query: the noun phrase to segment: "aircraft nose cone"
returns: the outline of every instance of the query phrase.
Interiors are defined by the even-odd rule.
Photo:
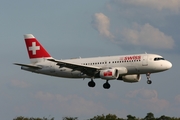
[[[172,67],[172,63],[168,61],[167,66],[166,64],[168,70],[169,69]]]

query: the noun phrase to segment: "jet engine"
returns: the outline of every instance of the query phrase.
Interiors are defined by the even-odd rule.
[[[100,74],[100,78],[102,79],[109,80],[113,80],[118,78],[119,74],[118,69],[116,69],[112,68],[114,69],[109,69],[101,70],[99,74]]]
[[[139,82],[141,79],[141,75],[139,74],[132,74],[134,75],[129,75],[119,76],[117,80],[122,80],[122,81],[131,83],[135,82]]]

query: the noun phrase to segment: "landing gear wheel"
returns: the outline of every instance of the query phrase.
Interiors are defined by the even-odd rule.
[[[153,82],[151,80],[147,80],[147,84],[151,84]]]
[[[103,84],[104,89],[109,89],[110,88],[110,84],[108,82],[107,80],[107,82]]]
[[[91,87],[95,87],[96,84],[95,83],[92,79],[89,83],[88,81],[88,86]]]

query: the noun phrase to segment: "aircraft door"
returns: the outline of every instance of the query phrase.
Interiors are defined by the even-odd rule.
[[[146,54],[142,56],[142,66],[148,66],[148,55]]]

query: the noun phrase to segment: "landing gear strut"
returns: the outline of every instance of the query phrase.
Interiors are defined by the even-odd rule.
[[[93,80],[92,78],[90,82],[88,82],[88,86],[91,87],[95,87],[96,84],[95,83]]]
[[[148,73],[146,74],[147,80],[147,84],[151,84],[152,82],[150,78],[150,73]]]
[[[104,89],[109,89],[110,87],[110,83],[109,85],[108,81],[107,79],[106,83],[103,84]]]

